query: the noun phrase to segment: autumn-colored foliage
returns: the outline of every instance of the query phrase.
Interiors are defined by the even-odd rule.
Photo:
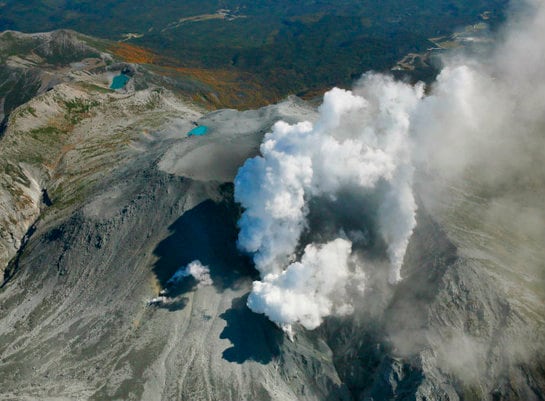
[[[113,54],[127,62],[131,63],[144,64],[153,64],[158,57],[151,51],[144,48],[126,43],[119,42],[114,45],[110,49]]]
[[[221,69],[206,69],[179,67],[164,67],[165,74],[177,77],[183,79],[195,80],[205,85],[210,89],[207,91],[201,91],[197,95],[204,98],[205,103],[209,103],[211,107],[232,107],[240,109],[245,108],[259,107],[268,104],[272,101],[278,100],[275,94],[263,87],[259,82],[254,75],[235,70]]]
[[[255,75],[237,70],[223,69],[209,69],[189,67],[180,67],[177,60],[160,56],[147,49],[126,43],[119,42],[111,46],[110,51],[117,57],[128,63],[143,64],[151,65],[155,71],[160,74],[183,80],[196,82],[195,91],[188,94],[193,100],[210,108],[229,107],[241,109],[259,107],[278,100],[278,96],[269,89],[265,89],[258,81]]]

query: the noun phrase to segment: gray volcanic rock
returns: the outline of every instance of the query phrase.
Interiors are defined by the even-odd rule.
[[[475,187],[446,186],[448,203],[426,195],[427,178],[422,180],[418,224],[408,249],[400,285],[390,287],[380,262],[370,274],[362,306],[351,319],[330,318],[319,329],[309,332],[297,326],[294,342],[263,316],[254,314],[245,305],[255,274],[251,262],[235,249],[239,208],[233,203],[231,179],[238,166],[257,152],[263,135],[279,118],[291,121],[316,118],[313,110],[295,98],[257,111],[237,112],[230,109],[203,115],[167,93],[148,91],[116,96],[77,123],[68,143],[76,144],[55,167],[40,173],[51,190],[53,204],[48,207],[35,200],[40,217],[30,238],[12,262],[10,278],[0,292],[0,399],[169,400],[478,400],[540,399],[544,387],[541,286],[530,293],[519,276],[533,274],[531,269],[507,277],[496,274],[503,262],[494,257],[493,237],[514,231],[508,224],[501,230],[481,224],[489,203],[475,194]],[[200,286],[189,280],[176,287],[167,282],[179,268],[196,259],[209,266],[213,286]],[[34,100],[35,110],[52,95],[91,100],[96,96],[69,85]],[[209,134],[198,138],[184,135],[195,123],[209,127]],[[39,117],[18,116],[14,123],[41,127]],[[526,287],[525,302],[507,294]],[[165,291],[165,299],[149,303]],[[75,190],[84,183],[87,189],[82,193]],[[13,140],[14,132],[3,140]],[[154,108],[145,107],[152,99]]]
[[[490,220],[483,217],[490,214],[490,199],[476,196],[477,187],[465,184],[449,182],[452,186],[443,188],[448,195],[437,205],[438,195],[428,197],[424,188],[419,191],[423,196],[419,205],[418,224],[408,248],[403,271],[404,280],[394,288],[385,288],[379,273],[370,279],[369,290],[362,301],[365,308],[357,313],[354,320],[330,321],[322,329],[334,354],[335,365],[341,377],[357,400],[540,400],[545,391],[545,353],[543,348],[545,307],[543,301],[543,278],[534,258],[544,250],[532,243],[535,233],[519,243],[511,222],[498,228],[498,219]],[[510,234],[517,261],[512,257],[496,258],[500,250],[490,244],[503,244],[499,237]],[[526,204],[525,212],[534,215],[537,198],[525,193]],[[427,187],[438,184],[425,177],[419,184]],[[512,207],[502,212],[515,216],[520,212]],[[528,288],[526,280],[531,277],[535,285]],[[507,263],[517,263],[522,266],[515,269]],[[493,203],[500,204],[506,200],[496,199]],[[512,274],[503,273],[508,265]],[[523,228],[526,235],[530,230]]]
[[[320,399],[341,385],[324,344],[312,339],[296,344],[285,344],[281,331],[264,318],[251,313],[245,308],[244,296],[251,282],[244,274],[248,267],[227,244],[233,243],[233,225],[227,224],[231,216],[226,205],[205,199],[220,196],[216,187],[158,173],[131,174],[131,180],[142,182],[140,187],[132,187],[116,200],[119,206],[113,216],[101,216],[96,213],[97,203],[61,223],[38,230],[24,252],[34,255],[29,259],[21,258],[18,274],[2,295],[2,306],[18,300],[20,306],[2,318],[2,388],[5,399],[42,396],[93,399],[263,399],[266,394],[269,399]],[[156,307],[147,306],[146,301],[156,294],[156,280],[164,283],[181,264],[197,258],[211,266],[214,286],[172,294],[169,303]],[[313,373],[301,368],[304,362],[323,378],[315,384]],[[272,361],[282,354],[285,363]]]
[[[62,213],[47,210],[36,226],[36,230],[19,256],[12,276],[0,293],[0,373],[2,392],[0,399],[135,399],[156,400],[191,399],[306,400],[327,399],[336,400],[349,399],[349,393],[339,378],[332,361],[333,355],[325,342],[313,333],[301,334],[294,344],[286,339],[281,331],[264,317],[251,313],[244,304],[254,273],[248,261],[235,250],[237,209],[232,202],[231,187],[209,177],[199,180],[167,173],[159,169],[157,161],[173,150],[220,146],[226,157],[240,164],[253,153],[261,135],[279,116],[288,116],[284,110],[304,110],[289,102],[255,114],[260,117],[258,126],[250,127],[238,137],[234,131],[222,133],[235,141],[246,141],[251,130],[258,139],[241,154],[237,147],[224,147],[219,132],[200,138],[173,137],[172,131],[160,129],[135,141],[125,151],[124,161],[117,162],[93,187],[80,206],[71,206]],[[190,283],[179,288],[169,288],[168,302],[152,306],[148,304],[180,266],[197,259],[210,267],[214,286],[195,287]],[[70,165],[82,161],[67,157],[64,169],[70,170]],[[236,120],[238,114],[230,111],[227,118]],[[221,123],[221,113],[210,117]]]
[[[281,120],[291,123],[307,120],[313,121],[316,117],[316,113],[311,107],[295,97],[290,98],[279,104],[258,109],[239,112],[235,110],[222,110],[210,113],[199,119],[196,124],[208,127],[208,133],[197,141],[187,141],[174,144],[166,153],[161,160],[159,166],[163,170],[170,173],[204,181],[232,182],[242,161],[257,154],[264,134],[269,131],[274,122]]]

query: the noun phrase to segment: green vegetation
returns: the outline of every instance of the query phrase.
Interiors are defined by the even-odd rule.
[[[75,100],[65,101],[66,110],[65,119],[73,125],[75,125],[80,122],[83,118],[87,117],[91,110],[93,108],[101,104],[97,101],[92,101],[80,99],[73,99]]]
[[[36,43],[32,39],[22,40],[13,33],[11,32],[5,32],[0,37],[2,45],[0,55],[0,62],[4,64],[9,57],[22,54],[28,54],[36,47]]]
[[[115,40],[128,38],[128,43],[150,49],[163,59],[161,65],[201,69],[219,69],[251,74],[259,85],[271,89],[268,98],[281,97],[289,93],[311,93],[335,85],[348,85],[365,70],[388,70],[408,52],[422,52],[433,45],[427,39],[451,34],[455,28],[476,23],[486,15],[486,22],[494,27],[501,19],[507,0],[405,0],[387,0],[379,2],[368,0],[280,1],[250,0],[166,0],[159,3],[151,0],[137,2],[118,0],[98,2],[88,0],[46,1],[32,0],[28,1],[6,0],[0,18],[0,30],[13,29],[28,31],[68,28],[94,36]]]
[[[51,197],[53,202],[52,211],[65,209],[75,205],[81,204],[89,190],[91,189],[94,182],[89,182],[82,180],[83,181],[73,182],[65,186],[61,183],[54,187],[52,189]]]
[[[159,106],[161,101],[161,95],[159,90],[155,90],[150,93],[150,95],[145,104],[145,109],[148,110],[153,110]]]
[[[32,106],[28,106],[28,108],[24,111],[26,111],[35,117],[37,117],[36,112],[36,111]]]
[[[78,85],[84,89],[94,92],[102,93],[107,94],[113,93],[113,90],[87,82],[79,82]]]
[[[29,131],[28,136],[36,140],[40,141],[44,143],[50,143],[55,144],[58,140],[62,133],[64,132],[55,127],[51,126],[46,126],[38,128]]]
[[[13,178],[15,182],[20,184],[28,188],[31,184],[27,177],[20,166],[6,161],[3,166],[4,174]]]

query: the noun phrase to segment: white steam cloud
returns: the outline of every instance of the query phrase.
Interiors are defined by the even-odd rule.
[[[200,287],[214,284],[210,276],[210,271],[208,266],[203,266],[199,260],[195,260],[190,263],[185,267],[182,267],[176,271],[174,275],[168,280],[167,284],[174,285],[178,284],[182,280],[187,277],[193,277],[198,283],[199,288]]]
[[[309,329],[317,327],[326,316],[344,314],[350,311],[353,287],[363,291],[366,258],[359,255],[357,243],[371,234],[383,241],[390,264],[389,281],[396,284],[401,278],[401,269],[407,246],[415,226],[416,201],[413,192],[413,165],[448,179],[470,175],[487,183],[515,182],[529,171],[536,170],[531,163],[542,163],[545,152],[533,139],[545,127],[545,40],[545,2],[535,1],[528,4],[530,11],[519,21],[511,24],[500,45],[482,62],[477,56],[450,58],[425,98],[423,85],[412,86],[381,75],[367,73],[353,91],[334,89],[325,94],[317,123],[304,122],[294,125],[279,121],[265,137],[261,147],[261,155],[246,162],[235,179],[235,199],[245,208],[239,223],[238,248],[252,255],[262,280],[255,282],[247,304],[253,311],[266,314],[275,323],[289,331],[292,324],[299,323]],[[341,214],[346,190],[362,201],[361,213],[374,218],[372,226],[347,227],[331,224],[337,230],[320,233],[319,240],[309,234],[313,204],[319,199],[329,199],[340,210],[330,210],[320,218],[326,220]]]
[[[341,302],[346,291],[345,284],[352,274],[349,267],[351,248],[351,242],[340,238],[321,246],[308,245],[300,262],[291,263],[281,274],[269,274],[264,281],[255,281],[253,291],[248,298],[248,306],[257,313],[264,313],[272,320],[288,330],[291,324],[298,322],[308,328],[314,328],[320,325],[323,317],[332,314],[344,314],[352,312],[352,306]]]
[[[409,141],[410,116],[423,95],[423,85],[412,86],[397,82],[387,76],[369,75],[364,78],[360,87],[352,92],[335,88],[325,94],[317,123],[304,122],[294,125],[279,121],[266,136],[261,146],[261,156],[248,160],[240,170],[235,180],[235,198],[245,209],[239,223],[240,230],[238,242],[240,250],[253,254],[255,265],[264,280],[254,283],[254,289],[249,299],[249,305],[254,311],[264,313],[283,328],[297,322],[310,329],[317,327],[325,316],[346,312],[351,309],[344,296],[348,284],[363,277],[361,268],[351,257],[352,244],[340,230],[324,244],[307,244],[299,262],[292,263],[296,258],[300,238],[308,226],[309,202],[317,198],[336,199],[343,190],[378,199],[380,206],[376,213],[378,230],[387,247],[391,267],[390,280],[393,284],[401,279],[400,272],[407,245],[415,224],[416,203],[412,193],[411,147]]]

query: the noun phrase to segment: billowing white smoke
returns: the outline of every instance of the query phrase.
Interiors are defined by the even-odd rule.
[[[416,204],[413,194],[413,164],[446,180],[471,177],[473,181],[499,186],[535,178],[544,157],[542,133],[545,122],[545,40],[545,3],[541,0],[526,0],[526,9],[510,26],[502,41],[486,60],[470,57],[449,59],[427,97],[423,97],[423,85],[411,86],[381,75],[367,74],[353,91],[334,89],[325,94],[317,123],[304,122],[294,125],[279,121],[265,137],[261,147],[261,155],[246,162],[235,179],[235,198],[245,209],[240,221],[239,248],[253,255],[255,264],[261,275],[261,281],[255,282],[247,304],[255,311],[266,314],[270,319],[288,330],[290,325],[297,322],[310,329],[317,327],[325,316],[350,312],[350,284],[363,289],[363,261],[354,256],[354,231],[346,230],[320,237],[320,244],[304,243],[312,201],[319,198],[338,199],[347,189],[360,195],[357,199],[370,198],[376,210],[361,210],[377,219],[375,230],[385,242],[391,267],[390,282],[395,283],[401,279],[400,270],[415,223]],[[365,233],[368,227],[360,227],[355,232]],[[341,214],[333,209],[332,215]]]
[[[381,75],[367,75],[357,89],[352,92],[336,88],[325,94],[323,103],[319,109],[320,116],[315,125],[307,121],[294,125],[279,121],[266,136],[261,146],[261,156],[248,160],[240,170],[235,180],[235,198],[245,209],[239,223],[238,247],[252,255],[263,280],[255,283],[248,304],[254,311],[264,313],[273,321],[289,330],[290,325],[297,322],[310,329],[317,327],[326,315],[347,313],[351,308],[346,286],[356,284],[362,290],[363,269],[351,255],[352,244],[341,231],[324,244],[308,244],[299,262],[294,262],[300,239],[308,224],[309,203],[313,198],[326,197],[334,199],[345,189],[379,200],[380,206],[376,213],[378,229],[387,247],[391,266],[390,281],[394,283],[400,280],[400,270],[407,245],[415,224],[416,205],[412,192],[411,145],[409,141],[410,116],[423,95],[423,85],[411,86]]]
[[[340,238],[321,246],[312,244],[308,245],[300,262],[295,262],[290,265],[281,273],[267,275],[265,281],[255,281],[253,291],[248,298],[248,306],[257,313],[264,313],[273,321],[279,324],[289,332],[291,324],[297,322],[308,328],[314,328],[321,324],[323,317],[333,314],[343,315],[352,312],[352,306],[346,302],[346,285],[348,281],[354,274],[349,267],[350,262],[351,242]]]
[[[414,138],[419,145],[414,157],[420,163],[426,164],[435,172],[439,171],[445,177],[459,177],[471,170],[471,174],[489,184],[503,182],[512,183],[521,177],[515,178],[516,173],[525,176],[537,169],[529,164],[537,162],[542,156],[543,145],[535,140],[534,136],[541,136],[544,122],[545,98],[545,42],[542,37],[545,30],[545,3],[541,0],[531,0],[525,3],[525,13],[512,20],[504,40],[486,60],[454,58],[448,61],[432,87],[431,94],[422,101],[413,117]]]
[[[213,284],[208,266],[203,266],[199,260],[195,260],[187,265],[186,267],[182,267],[176,271],[174,275],[168,280],[168,284],[175,285],[179,283],[182,280],[187,277],[193,277],[198,283],[199,287]]]

